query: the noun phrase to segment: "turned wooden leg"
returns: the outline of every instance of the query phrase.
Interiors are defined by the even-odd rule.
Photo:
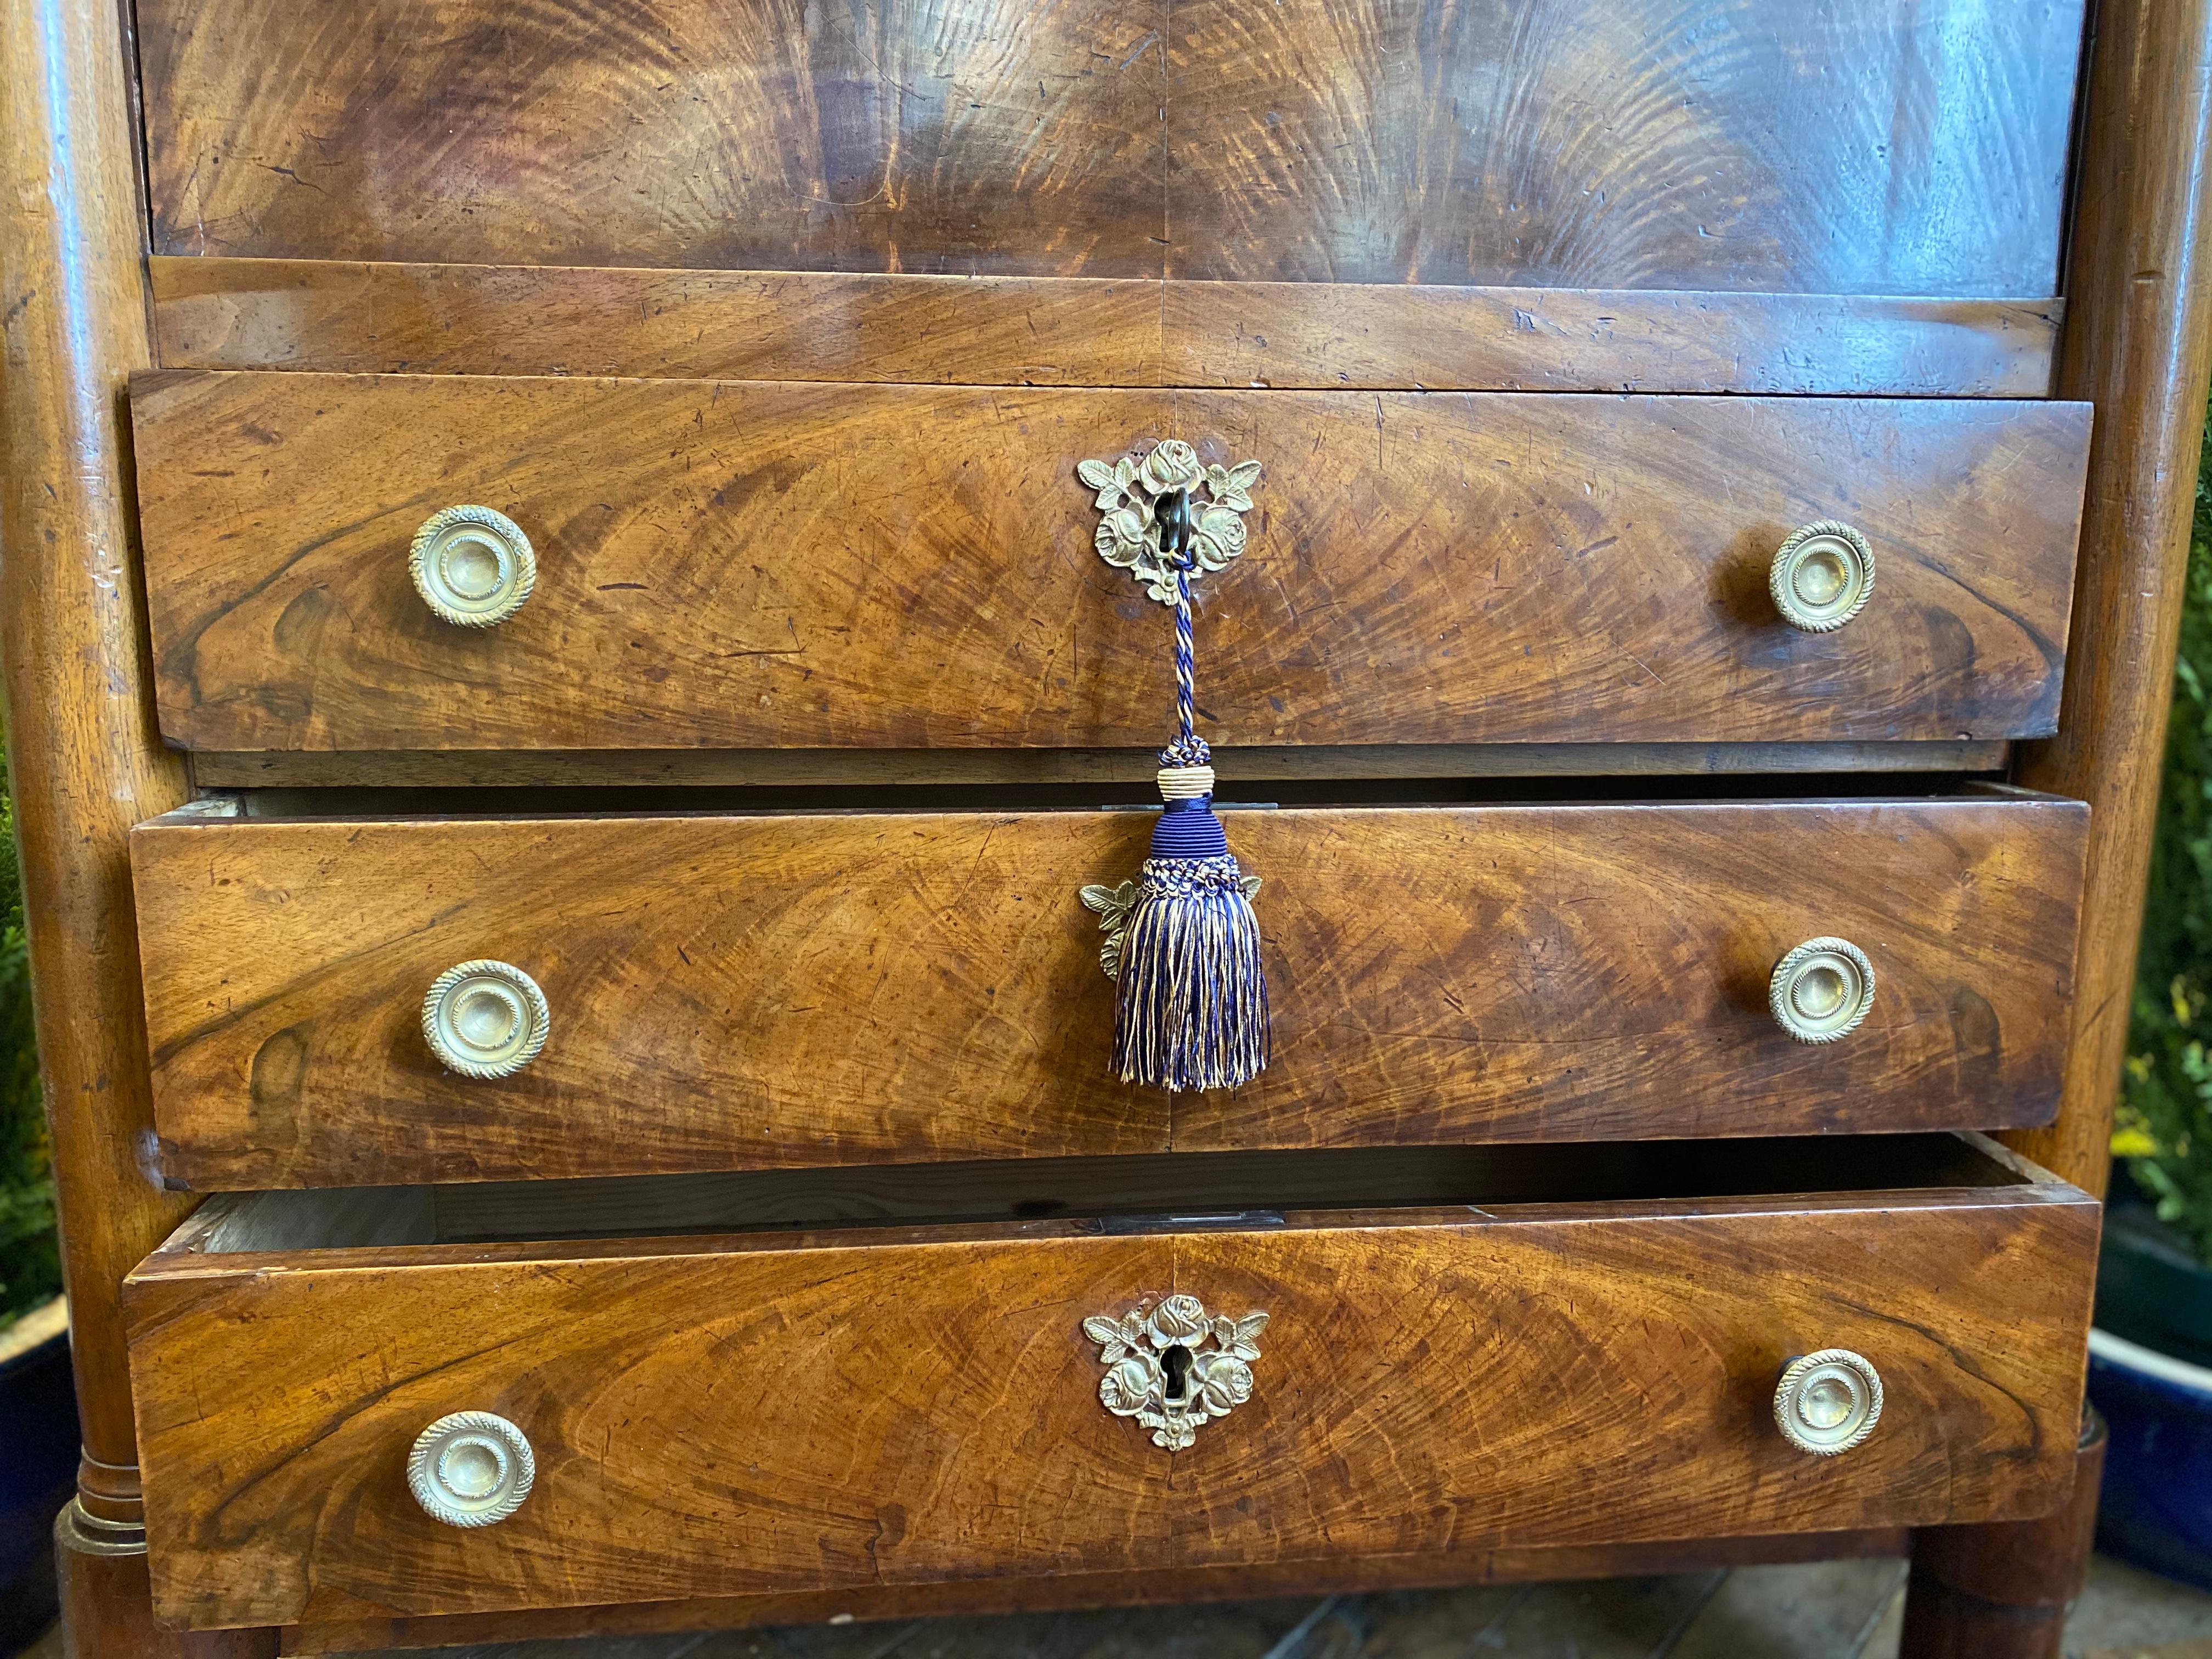
[[[270,1659],[277,1651],[276,1632],[259,1630],[190,1634],[163,1630],[153,1623],[144,1536],[139,1526],[98,1520],[76,1499],[58,1516],[54,1531],[65,1659]]]
[[[0,0],[0,659],[4,665],[33,1001],[59,1200],[74,1370],[83,1447],[78,1494],[55,1530],[65,1653],[81,1659],[262,1651],[263,1634],[191,1639],[157,1630],[153,1621],[119,1290],[123,1277],[190,1211],[191,1200],[164,1190],[152,1166],[154,1137],[126,842],[131,825],[189,797],[182,763],[161,745],[151,710],[123,409],[127,375],[150,362],[143,237],[122,15],[116,0]]]
[[[2098,1497],[2107,1437],[2102,1420],[2092,1409],[2085,1413],[2073,1491],[2064,1508],[2039,1521],[1924,1528],[1915,1536],[1900,1659],[2061,1659],[2067,1609],[2082,1589],[2091,1554]]]

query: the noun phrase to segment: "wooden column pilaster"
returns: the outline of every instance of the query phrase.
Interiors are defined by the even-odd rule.
[[[2085,799],[2093,806],[2073,1025],[2060,1114],[2053,1127],[2005,1137],[2031,1158],[2094,1193],[2106,1188],[2112,1109],[2124,1053],[2183,598],[2212,343],[2212,0],[2100,0],[2094,17],[2066,289],[2068,310],[2056,392],[2096,410],[2066,680],[2057,736],[2022,748],[2015,774],[2020,783]],[[2047,1522],[1927,1530],[1916,1541],[1904,1659],[2059,1659],[2067,1602],[2078,1589],[2091,1545],[2103,1441],[2092,1419],[2086,1430],[2073,1504]]]
[[[129,1383],[117,1293],[123,1277],[191,1207],[155,1182],[139,979],[125,841],[130,825],[188,798],[185,766],[158,741],[148,687],[148,646],[137,571],[124,396],[125,376],[150,361],[143,237],[122,12],[116,0],[0,0],[0,633],[37,1024],[59,1192],[83,1452],[77,1497],[58,1527],[67,1653],[82,1657],[234,1650],[158,1632],[151,1622]]]

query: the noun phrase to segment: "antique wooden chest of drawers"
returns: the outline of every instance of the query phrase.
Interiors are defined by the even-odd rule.
[[[2095,1481],[2081,1395],[2108,1101],[2119,1055],[2203,395],[2207,0],[1966,3],[1407,0],[897,0],[805,8],[763,0],[0,0],[9,113],[7,664],[40,1016],[65,1206],[88,1451],[61,1557],[78,1652],[268,1652],[1612,1571],[1655,1561],[1913,1549],[1912,1652],[2051,1653]],[[1263,1068],[1216,1088],[1127,1081],[1137,871],[1192,794],[1219,806],[1273,1023]]]

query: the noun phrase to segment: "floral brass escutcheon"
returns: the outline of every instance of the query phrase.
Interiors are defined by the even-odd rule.
[[[1253,507],[1249,490],[1261,473],[1261,463],[1249,460],[1231,467],[1201,463],[1194,447],[1184,441],[1170,439],[1140,454],[1132,453],[1115,462],[1085,459],[1078,464],[1078,477],[1097,493],[1095,503],[1103,516],[1094,537],[1097,550],[1109,564],[1130,571],[1157,601],[1171,605],[1176,600],[1176,568],[1164,558],[1156,508],[1160,499],[1176,491],[1206,490],[1206,500],[1191,499],[1193,575],[1220,572],[1246,549],[1247,530],[1241,515]]]
[[[1140,1307],[1119,1317],[1093,1316],[1082,1322],[1085,1334],[1102,1346],[1101,1361],[1108,1369],[1098,1389],[1103,1405],[1115,1416],[1133,1417],[1152,1431],[1152,1443],[1172,1452],[1191,1446],[1199,1424],[1221,1417],[1250,1399],[1254,1386],[1251,1365],[1260,1356],[1257,1340],[1270,1318],[1263,1310],[1233,1320],[1210,1315],[1198,1297],[1180,1294],[1167,1297],[1148,1311]]]
[[[1082,902],[1100,915],[1099,927],[1105,936],[1099,951],[1100,966],[1109,980],[1120,981],[1122,950],[1132,913],[1140,893],[1139,883],[1133,878],[1111,887],[1103,884],[1085,884],[1078,891]],[[1239,883],[1248,901],[1256,897],[1264,878],[1256,875],[1243,875]]]

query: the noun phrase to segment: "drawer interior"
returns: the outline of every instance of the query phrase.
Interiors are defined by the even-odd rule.
[[[177,1234],[167,1253],[211,1255],[411,1246],[509,1244],[814,1230],[1043,1223],[1098,1233],[1326,1225],[1344,1213],[1522,1205],[1612,1205],[1849,1192],[1899,1194],[2029,1188],[2056,1179],[1986,1137],[1969,1133],[1773,1139],[1707,1143],[1662,1141],[1134,1156],[823,1170],[792,1170],[215,1194]]]

